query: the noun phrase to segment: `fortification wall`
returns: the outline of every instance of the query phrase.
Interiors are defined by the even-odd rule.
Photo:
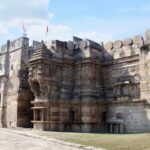
[[[22,47],[23,38],[18,38],[18,39],[11,41],[10,40],[9,47],[9,51],[11,51],[16,50]],[[0,49],[0,53],[2,54],[7,52],[7,44],[3,44],[5,45],[2,45]]]
[[[104,52],[104,56],[103,71],[105,75],[104,78],[104,84],[105,94],[108,99],[129,99],[131,100],[140,98],[141,92],[139,91],[144,89],[140,89],[140,76],[141,70],[140,72],[141,66],[140,68],[141,58],[141,52],[140,50],[141,46],[142,46],[150,41],[148,37],[149,33],[149,30],[147,30],[145,36],[146,37],[143,37],[139,35],[137,35],[131,39],[132,38],[126,38],[125,40],[121,41],[122,40],[117,40],[113,42],[107,42],[104,46],[105,50]],[[146,73],[145,72],[144,69],[142,72]]]
[[[142,99],[146,99],[149,103],[150,101],[150,28],[146,33],[146,44],[141,47],[140,62],[140,67],[141,83],[141,97]]]
[[[104,89],[107,100],[129,100],[136,99],[140,98],[140,73],[139,62],[139,58],[137,57],[129,58],[128,58],[115,61],[114,62],[113,64],[105,64],[103,65],[104,81]]]
[[[149,82],[150,76],[149,78],[150,55],[149,50],[150,52],[150,30],[147,30],[144,38],[141,36],[136,36],[132,39],[126,39],[122,41],[109,42],[105,44],[105,61],[103,65],[103,71],[105,75],[104,78],[104,87],[106,96],[110,103],[108,103],[107,122],[109,123],[111,132],[117,132],[121,126],[118,129],[116,124],[123,124],[125,132],[146,132],[150,131],[149,124],[150,126],[149,116],[150,118],[149,104],[146,102],[149,102]]]
[[[109,42],[105,43],[104,48],[105,48],[104,57],[104,61],[109,61],[109,60],[122,58],[136,55],[139,55],[140,51],[140,47],[145,43],[146,43],[146,42],[142,36],[140,35],[136,35],[136,36],[132,38],[134,39],[130,38],[127,38],[122,41],[121,40],[117,40],[113,42]]]
[[[136,103],[130,103],[110,104],[109,107],[107,117],[108,115],[107,122],[114,124],[112,123],[117,123],[121,124],[121,123],[125,125],[125,132],[131,133],[136,132],[149,132],[150,130],[150,106],[143,102],[140,102]],[[115,126],[113,126],[113,132],[117,132],[115,128]]]

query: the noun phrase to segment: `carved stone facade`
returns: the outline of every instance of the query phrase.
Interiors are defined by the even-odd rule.
[[[6,68],[4,72],[0,71],[1,99],[0,116],[1,122],[1,126],[23,126],[25,127],[30,126],[30,120],[33,124],[35,129],[45,130],[60,131],[94,132],[107,132],[114,133],[137,132],[150,132],[150,101],[149,97],[150,85],[149,79],[150,73],[150,44],[149,40],[150,34],[150,30],[147,30],[145,38],[138,35],[133,38],[134,39],[128,38],[122,41],[118,40],[114,42],[109,42],[104,45],[101,45],[88,39],[81,39],[74,36],[73,41],[68,42],[56,41],[47,42],[46,44],[34,41],[30,48],[28,44],[28,38],[20,38],[24,41],[19,48],[15,48],[11,51],[10,44],[14,42],[8,42],[6,46],[2,46],[1,51],[6,48],[5,53],[0,52],[1,61],[0,68],[4,63]],[[12,73],[10,69],[14,70]]]
[[[102,52],[102,47],[97,44],[92,47],[84,45],[85,44],[90,44],[86,41],[82,41],[83,45],[79,45],[84,49],[74,49],[74,43],[70,42],[66,43],[66,42],[55,41],[55,48],[51,51],[46,48],[44,44],[40,49],[36,50],[32,57],[29,61],[29,80],[31,88],[35,95],[35,99],[32,103],[34,104],[33,110],[34,114],[34,118],[33,122],[35,128],[46,130],[75,131],[84,131],[88,132],[92,131],[96,131],[101,123],[100,115],[104,108],[102,100],[103,95],[102,86],[102,76],[101,61],[100,57],[97,57],[96,53],[100,56]],[[88,58],[85,56],[88,52]],[[52,51],[57,51],[53,54]],[[71,50],[67,49],[67,45],[69,49]]]

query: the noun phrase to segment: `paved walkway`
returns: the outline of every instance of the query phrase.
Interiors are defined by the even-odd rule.
[[[27,136],[21,135],[11,132],[10,132],[6,130],[0,130],[0,150],[80,150],[80,148],[71,147],[71,146],[64,145],[57,143],[56,143],[49,141]]]

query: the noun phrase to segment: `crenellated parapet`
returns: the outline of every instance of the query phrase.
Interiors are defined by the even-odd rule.
[[[145,38],[140,35],[136,35],[135,37],[131,38],[127,38],[122,41],[121,40],[117,40],[113,42],[109,42],[105,43],[104,47],[105,49],[105,53],[104,51],[105,55],[104,56],[106,61],[113,60],[113,59],[117,59],[131,56],[138,55],[140,54],[140,48],[143,44],[147,43],[148,39],[148,32],[147,30],[146,36]]]
[[[64,42],[56,40],[57,41],[50,41],[47,43],[47,47],[52,51],[55,57],[62,58],[62,57],[65,58],[81,59],[88,58],[100,58],[101,60],[102,55],[103,47],[99,44],[95,42],[88,39],[82,39],[75,37],[74,36],[73,41]]]

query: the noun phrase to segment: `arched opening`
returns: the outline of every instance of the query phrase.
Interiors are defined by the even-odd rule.
[[[35,96],[40,96],[40,86],[38,81],[36,80],[37,81],[33,81],[31,84],[32,91],[33,91]]]
[[[21,90],[20,92],[19,90],[18,96],[18,100],[17,115],[17,125],[18,127],[31,128],[33,127],[33,125],[31,121],[33,120],[33,111],[30,109],[34,106],[31,103],[32,100],[33,102],[34,98],[34,94],[29,90]]]

